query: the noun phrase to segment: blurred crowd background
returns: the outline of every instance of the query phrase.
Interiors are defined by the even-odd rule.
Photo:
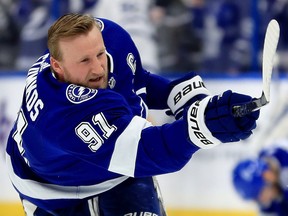
[[[121,25],[130,33],[139,49],[144,66],[149,70],[156,73],[172,72],[177,73],[191,71],[197,71],[201,73],[220,73],[237,74],[260,70],[262,65],[262,50],[265,32],[268,22],[273,18],[279,22],[281,29],[277,61],[278,70],[285,73],[288,69],[288,54],[287,50],[288,42],[288,0],[155,0],[0,0],[0,71],[25,71],[46,49],[46,37],[48,28],[57,18],[66,13],[70,12],[89,13],[97,17],[107,18],[115,21]]]

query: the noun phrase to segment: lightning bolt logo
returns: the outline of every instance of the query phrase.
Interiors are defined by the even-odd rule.
[[[86,88],[82,86],[78,86],[73,84],[71,84],[67,87],[66,92],[66,96],[69,101],[75,104],[78,104],[91,99],[97,94],[98,90],[94,89]]]

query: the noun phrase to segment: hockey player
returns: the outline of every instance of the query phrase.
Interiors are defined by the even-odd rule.
[[[238,163],[233,170],[233,182],[236,190],[243,199],[248,200],[254,200],[259,206],[261,214],[262,215],[288,216],[288,180],[287,176],[288,166],[288,143],[286,139],[285,141],[277,142],[261,151],[258,158],[252,159],[246,159]]]
[[[48,43],[49,53],[44,54],[28,71],[21,109],[8,139],[6,160],[11,180],[21,199],[27,215],[66,215],[135,216],[146,215],[161,216],[165,214],[153,176],[177,171],[183,168],[197,150],[216,146],[222,142],[235,142],[249,137],[256,126],[256,121],[259,116],[259,110],[243,117],[234,117],[231,111],[233,106],[252,101],[250,96],[234,93],[229,90],[220,95],[211,96],[199,76],[191,75],[172,82],[146,71],[142,68],[140,56],[129,34],[115,23],[104,19],[95,19],[87,15],[67,14],[56,21],[48,30]],[[172,123],[154,127],[147,119],[147,107],[155,109],[169,109],[178,120]]]

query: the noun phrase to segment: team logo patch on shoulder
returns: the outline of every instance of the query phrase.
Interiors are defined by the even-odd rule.
[[[71,84],[67,87],[66,92],[66,96],[69,101],[75,104],[78,104],[86,101],[91,99],[96,95],[98,91],[95,89],[86,88],[81,86],[73,85],[75,84]]]

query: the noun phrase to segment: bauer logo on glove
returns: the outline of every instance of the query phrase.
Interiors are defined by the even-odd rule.
[[[201,89],[201,88],[205,88],[204,82],[200,80],[196,80],[198,81],[195,81],[191,83],[187,82],[183,83],[184,84],[188,84],[181,89],[180,90],[175,96],[174,99],[174,105],[176,106],[179,101],[194,90]],[[178,90],[177,88],[176,90]]]
[[[191,77],[190,76],[188,80],[184,80],[188,78],[189,77],[185,77],[181,79],[174,81],[170,84],[172,89],[168,97],[167,103],[172,112],[176,119],[178,119],[183,116],[182,115],[183,108],[188,106],[190,105],[197,100],[201,99],[206,96],[210,94],[208,90],[206,88],[200,76],[196,76]],[[191,76],[191,74],[188,75]]]

